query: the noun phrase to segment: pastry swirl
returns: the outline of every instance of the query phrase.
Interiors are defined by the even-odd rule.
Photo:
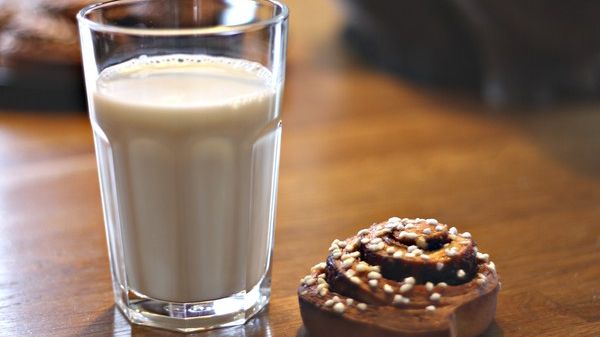
[[[489,256],[479,251],[469,232],[461,233],[434,219],[401,219],[395,217],[360,231],[356,235],[345,240],[335,240],[330,247],[327,260],[314,266],[311,273],[302,279],[298,290],[301,313],[306,327],[312,337],[331,336],[450,336],[469,337],[478,335],[488,326],[494,317],[499,283],[494,263],[489,260]]]

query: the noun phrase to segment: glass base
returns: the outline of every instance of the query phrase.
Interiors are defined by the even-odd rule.
[[[222,299],[200,302],[186,303],[168,302],[154,299],[134,291],[126,292],[122,290],[114,292],[117,306],[131,323],[187,333],[243,324],[255,315],[268,304],[270,296],[270,280],[266,277],[248,292],[243,291]]]

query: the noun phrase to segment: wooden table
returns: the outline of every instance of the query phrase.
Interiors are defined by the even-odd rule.
[[[274,264],[272,301],[269,309],[244,327],[204,333],[197,336],[304,336],[295,295],[298,280],[314,264],[324,259],[331,239],[347,237],[374,221],[394,216],[435,217],[470,232],[497,264],[503,283],[496,320],[485,336],[600,336],[600,105],[595,103],[535,112],[528,111],[492,112],[470,98],[420,89],[398,79],[357,66],[339,47],[340,14],[328,1],[289,1],[292,12],[288,76],[284,108],[284,130]],[[5,111],[0,114],[0,336],[171,336],[169,332],[130,326],[113,306],[91,133],[87,119],[82,113],[54,115]]]

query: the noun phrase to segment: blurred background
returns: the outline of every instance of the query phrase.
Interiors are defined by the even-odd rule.
[[[560,1],[556,0],[509,1],[495,0],[425,0],[421,1],[401,0],[323,0],[309,1],[300,8],[295,20],[303,21],[310,16],[310,22],[292,23],[314,32],[315,43],[327,39],[327,45],[338,43],[343,45],[341,53],[367,67],[396,76],[399,80],[419,87],[465,95],[495,108],[522,107],[541,109],[565,102],[589,101],[600,97],[600,31],[597,26],[600,19],[600,3],[593,0]],[[67,109],[84,110],[85,106],[75,14],[80,8],[95,0],[0,0],[0,105],[8,108],[56,110]],[[323,26],[334,28],[333,34],[326,35]],[[325,15],[324,11],[335,11],[334,15]],[[326,18],[327,23],[319,23],[319,18]],[[340,23],[331,23],[334,18]]]
[[[22,1],[0,0],[0,108],[55,110],[85,110],[85,105],[81,61],[75,15],[80,8],[94,1],[78,0],[28,0]]]

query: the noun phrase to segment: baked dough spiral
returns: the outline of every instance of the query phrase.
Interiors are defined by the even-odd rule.
[[[356,235],[345,240],[333,240],[326,262],[321,262],[313,267],[310,274],[302,279],[298,290],[301,313],[306,328],[312,337],[350,337],[354,336],[401,337],[449,336],[472,337],[481,334],[494,319],[499,282],[494,263],[489,260],[489,254],[480,253],[469,232],[459,233],[454,226],[450,228],[434,219],[402,219],[395,217],[359,231]]]

